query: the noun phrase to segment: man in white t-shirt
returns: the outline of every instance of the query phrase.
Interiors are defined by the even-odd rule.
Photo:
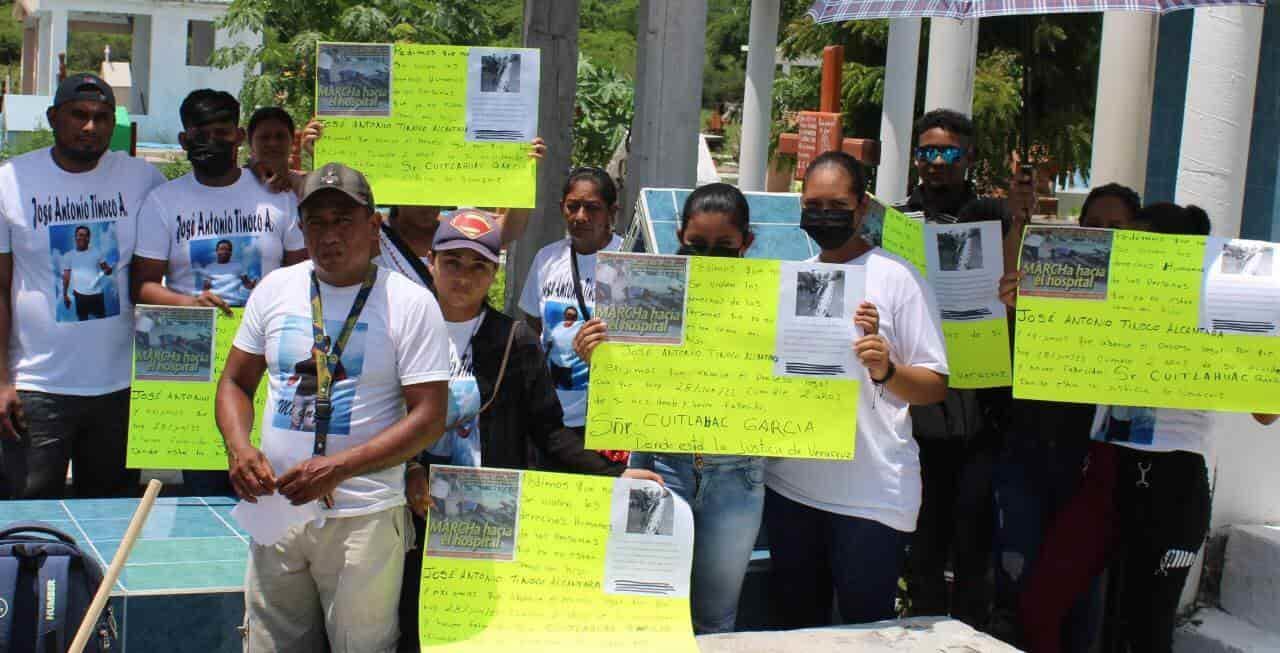
[[[75,248],[62,256],[63,301],[65,306],[69,308],[73,306],[72,295],[74,295],[74,306],[78,321],[106,317],[105,294],[99,287],[99,281],[104,277],[112,274],[112,267],[101,252],[90,246],[91,232],[88,226],[80,225],[75,228],[74,236]]]
[[[825,625],[830,620],[833,589],[844,621],[854,623],[893,618],[895,596],[909,534],[914,530],[922,496],[918,447],[913,437],[908,406],[935,403],[945,396],[948,371],[940,317],[933,294],[912,266],[901,258],[871,246],[857,234],[867,205],[863,166],[843,152],[828,152],[815,159],[807,170],[802,199],[801,226],[821,248],[820,262],[864,266],[867,296],[854,315],[860,335],[851,344],[862,363],[853,461],[771,459],[766,470],[766,519],[772,556],[772,575],[779,626],[789,628]]]
[[[216,306],[230,316],[230,308],[244,306],[258,279],[282,265],[290,265],[307,258],[297,220],[296,195],[290,191],[273,192],[236,163],[238,150],[246,135],[239,125],[240,105],[234,97],[223,91],[201,89],[189,93],[179,110],[185,131],[178,138],[192,165],[191,173],[160,186],[147,198],[138,219],[138,240],[133,263],[134,298],[137,303],[182,306]],[[225,474],[219,471],[187,471],[183,475],[184,494],[199,496],[234,494]]]
[[[10,159],[0,167],[0,342],[0,443],[3,447],[4,472],[13,498],[57,498],[63,495],[69,461],[74,461],[73,485],[77,497],[121,496],[136,492],[137,474],[125,469],[131,363],[133,310],[128,293],[129,261],[134,245],[136,216],[146,194],[165,179],[152,165],[123,153],[107,151],[115,120],[114,92],[99,77],[76,73],[62,82],[46,115],[54,133],[54,145]]]
[[[450,372],[448,337],[439,306],[429,292],[403,276],[370,264],[379,224],[370,189],[362,174],[333,162],[307,176],[301,203],[302,230],[312,261],[268,273],[251,296],[217,389],[217,420],[228,450],[231,483],[244,501],[278,492],[297,506],[320,500],[322,518],[293,528],[271,546],[253,542],[246,577],[247,651],[326,651],[344,653],[393,651],[399,634],[397,612],[407,538],[413,537],[405,509],[404,463],[443,434]],[[252,447],[249,436],[254,421],[252,396],[265,372],[268,376],[268,398],[262,419],[262,450]],[[304,384],[310,387],[308,430],[293,420],[293,401]],[[321,369],[328,370],[333,383],[326,411],[321,402]],[[322,333],[315,334],[311,296],[320,298]],[[298,361],[318,359],[308,372]],[[316,350],[316,337],[328,347]]]
[[[192,172],[159,187],[148,198],[139,217],[138,244],[133,265],[135,296],[139,303],[186,306],[214,306],[225,309],[245,304],[256,282],[272,270],[304,260],[306,253],[297,220],[296,196],[290,192],[274,193],[236,163],[238,150],[246,135],[238,125],[240,104],[227,92],[202,89],[191,92],[179,107],[184,130],[178,137],[192,165]]]

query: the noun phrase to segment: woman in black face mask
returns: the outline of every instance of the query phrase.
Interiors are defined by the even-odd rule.
[[[626,477],[652,478],[656,472],[664,483],[692,506],[695,522],[695,545],[692,572],[691,603],[693,626],[698,634],[734,631],[740,591],[759,527],[764,497],[763,458],[744,456],[632,452]],[[685,201],[677,236],[681,244],[678,255],[743,257],[754,239],[749,228],[749,211],[746,199],[737,188],[719,182],[698,188]],[[574,340],[576,354],[588,362],[595,348],[607,338],[607,324],[595,317],[584,326]]]
[[[865,175],[861,164],[843,152],[827,152],[808,166],[803,188],[801,226],[820,247],[819,262],[861,267],[865,278],[865,299],[850,318],[859,332],[850,344],[864,368],[856,372],[860,385],[853,461],[770,459],[767,463],[765,508],[771,555],[771,599],[781,628],[823,626],[830,622],[833,592],[844,622],[863,623],[895,617],[895,598],[908,538],[916,525],[922,492],[918,448],[912,434],[909,405],[941,402],[946,392],[948,371],[939,315],[932,293],[909,263],[870,244],[856,234],[865,208]],[[853,410],[851,406],[831,405],[830,410]]]

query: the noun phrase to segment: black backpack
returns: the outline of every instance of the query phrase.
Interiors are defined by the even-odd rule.
[[[0,529],[0,652],[62,653],[68,649],[84,617],[103,578],[103,571],[95,559],[83,553],[72,537],[42,522],[14,522]],[[109,604],[100,616],[94,635],[90,638],[85,650],[97,653],[111,649],[117,638],[117,628]]]

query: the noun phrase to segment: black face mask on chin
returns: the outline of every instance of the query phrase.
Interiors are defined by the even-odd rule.
[[[841,247],[853,237],[856,229],[854,211],[850,209],[815,209],[803,208],[801,214],[800,227],[823,250],[832,250]]]
[[[204,139],[197,141],[188,140],[187,149],[187,157],[195,170],[210,176],[220,176],[229,172],[235,165],[235,147],[233,143],[216,139]]]
[[[737,258],[741,257],[738,249],[729,247],[713,246],[699,246],[691,244],[682,244],[680,248],[676,251],[676,255],[689,256],[705,256],[714,257]]]

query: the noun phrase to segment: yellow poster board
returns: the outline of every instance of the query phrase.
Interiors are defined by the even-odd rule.
[[[1003,308],[997,306],[993,318],[980,320],[947,320],[944,311],[943,330],[947,350],[949,374],[948,387],[956,389],[973,389],[1009,386],[1013,382],[1007,317]],[[927,226],[921,221],[912,219],[892,207],[884,206],[882,246],[885,250],[898,255],[910,262],[930,284],[940,283],[938,274],[930,275],[926,248],[930,238],[926,235]],[[942,291],[935,286],[936,293]],[[997,290],[993,283],[992,292]]]
[[[610,530],[610,504],[615,480],[601,477],[523,471],[520,491],[519,534],[513,561],[434,557],[423,558],[419,604],[419,628],[422,651],[453,653],[491,652],[558,653],[573,651],[696,653],[698,649],[692,634],[688,599],[606,594],[604,588],[606,545]]]
[[[694,257],[690,261],[684,346],[665,346],[604,343],[593,353],[586,433],[587,448],[643,451],[748,455],[849,460],[854,454],[859,383],[851,380],[821,380],[774,376],[780,266],[779,261]]]
[[[396,43],[393,49],[391,65],[391,116],[326,117],[323,137],[317,141],[315,161],[317,169],[327,162],[341,162],[363,173],[371,184],[375,200],[382,205],[429,205],[507,207],[534,207],[536,191],[536,161],[529,157],[530,143],[468,142],[465,137],[469,47]]]
[[[1073,286],[1069,279],[1085,279],[1082,273],[1060,274],[1055,262],[1069,250],[1057,251],[1051,242],[1031,245],[1034,228],[1024,238],[1021,267],[1027,275],[1017,302],[1014,396],[1019,398],[1128,406],[1280,413],[1280,339],[1272,335],[1245,335],[1202,327],[1205,270],[1217,264],[1212,247],[1222,248],[1221,239],[1127,231],[1112,231],[1109,261],[1075,266],[1091,279],[1055,296],[1027,294],[1029,282],[1044,288]],[[1032,247],[1043,252],[1044,260],[1037,259]],[[1262,295],[1240,302],[1262,301]]]
[[[214,414],[216,387],[243,315],[243,308],[234,308],[232,317],[216,314],[212,380],[204,382],[165,381],[138,379],[135,364],[135,378],[131,386],[130,417],[128,434],[127,467],[133,469],[227,470],[228,462],[223,439],[217,427]],[[254,395],[254,428],[251,436],[254,447],[260,444],[262,415],[265,407],[267,390],[265,378]]]

